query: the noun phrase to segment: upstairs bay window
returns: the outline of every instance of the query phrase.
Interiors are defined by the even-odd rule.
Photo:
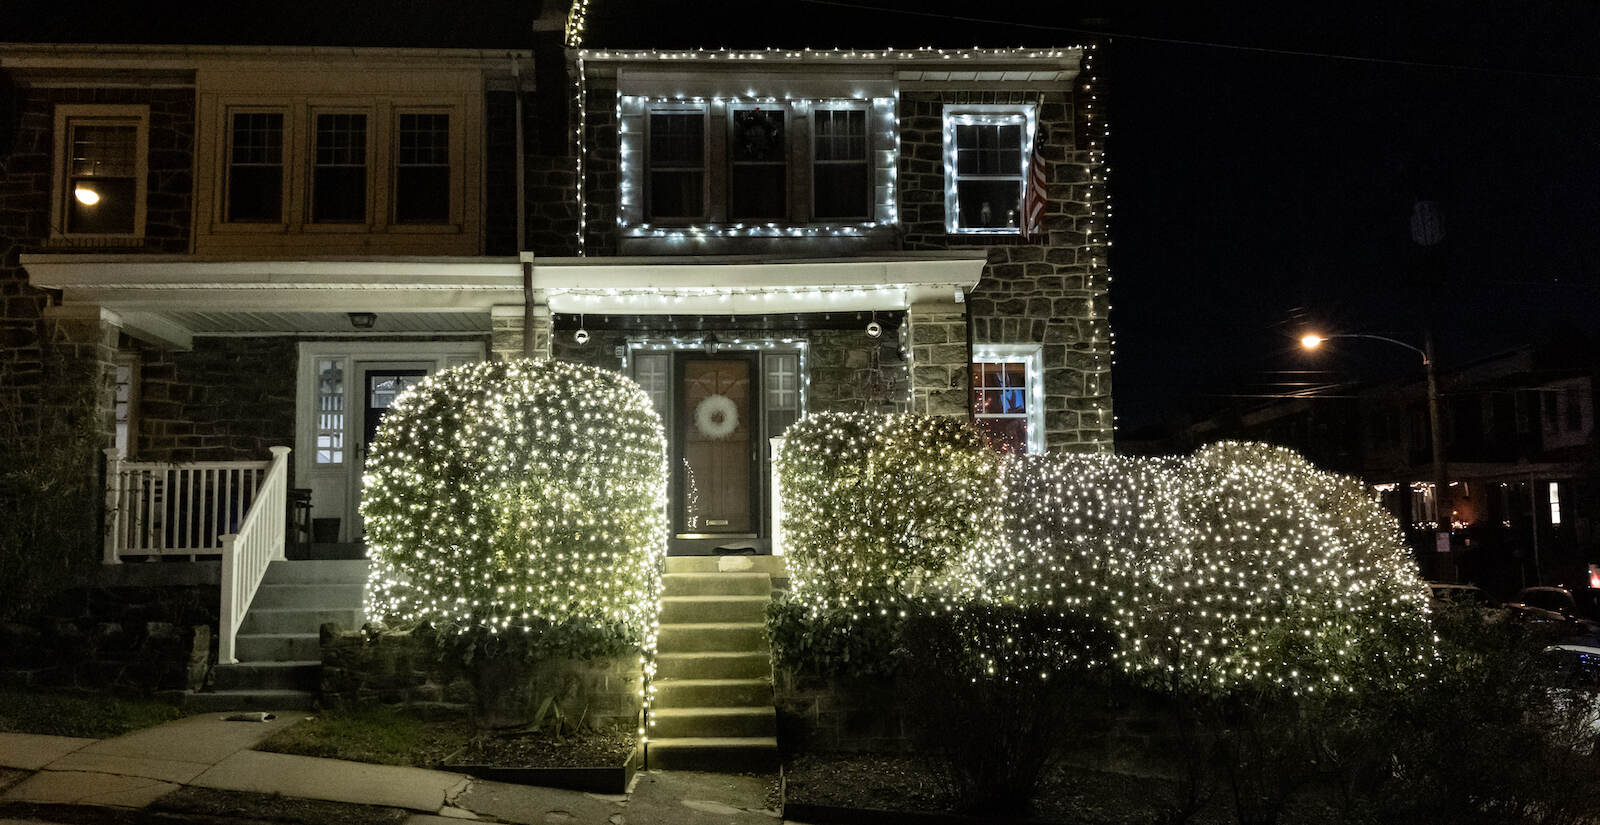
[[[1016,234],[1021,231],[1024,190],[1032,145],[1034,112],[1032,106],[986,106],[954,107],[945,112],[944,139],[946,179],[946,227],[952,233]]]
[[[316,115],[311,220],[315,223],[364,223],[368,221],[367,200],[367,153],[367,115],[360,113],[326,113]]]
[[[283,222],[284,162],[284,115],[280,112],[236,112],[231,115],[229,142],[227,180],[226,219],[231,222]]]
[[[649,116],[648,195],[650,220],[679,221],[706,218],[705,192],[706,186],[706,165],[705,116],[702,111],[654,111]]]
[[[56,168],[54,235],[109,238],[135,238],[143,235],[146,206],[146,176],[148,145],[148,106],[127,106],[63,105],[56,108],[57,163]]]

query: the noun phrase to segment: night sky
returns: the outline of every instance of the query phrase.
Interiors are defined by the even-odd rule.
[[[1376,378],[1417,369],[1404,351],[1350,344],[1310,361],[1292,343],[1305,324],[1419,340],[1426,309],[1436,310],[1443,367],[1571,329],[1593,330],[1600,305],[1600,3],[1527,0],[1320,4],[1216,2],[1177,12],[1145,3],[869,1],[862,5],[796,0],[770,2],[593,0],[588,45],[627,47],[863,47],[1072,45],[1111,31],[1101,61],[1111,115],[1113,324],[1118,340],[1114,398],[1123,437],[1212,408],[1294,388],[1288,381],[1324,383]],[[391,3],[335,0],[151,5],[0,0],[1,39],[33,40],[528,47],[526,24],[539,4],[488,0]],[[1435,266],[1427,268],[1410,238],[1411,203],[1420,198],[1440,202],[1447,232]],[[1360,60],[1282,54],[1317,51]],[[1433,286],[1417,272],[1442,272]],[[1329,369],[1309,376],[1285,370]]]

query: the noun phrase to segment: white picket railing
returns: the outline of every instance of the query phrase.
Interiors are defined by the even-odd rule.
[[[104,563],[119,564],[124,556],[181,556],[216,555],[222,552],[222,535],[236,533],[259,494],[272,461],[246,461],[175,463],[125,461],[115,449],[107,449],[106,530],[104,541]]]
[[[235,646],[237,632],[271,561],[283,560],[287,518],[286,509],[289,447],[270,447],[273,457],[254,501],[247,511],[236,532],[222,535],[218,662],[227,664],[236,663]]]

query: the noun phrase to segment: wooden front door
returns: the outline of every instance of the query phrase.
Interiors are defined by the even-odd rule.
[[[756,537],[760,514],[757,496],[759,422],[755,416],[758,395],[756,357],[753,353],[703,355],[683,353],[675,359],[676,399],[673,468],[676,488],[674,526],[678,538]]]

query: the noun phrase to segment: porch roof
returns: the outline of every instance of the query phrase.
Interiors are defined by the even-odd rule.
[[[131,333],[182,348],[194,335],[351,333],[346,312],[372,312],[395,317],[373,333],[488,331],[488,319],[495,308],[522,307],[522,261],[532,263],[535,302],[555,312],[724,315],[904,309],[916,301],[949,301],[976,286],[987,255],[982,249],[884,254],[841,259],[752,256],[696,256],[576,258],[492,257],[390,257],[251,260],[134,254],[26,254],[20,258],[33,286],[61,291],[61,311],[71,312],[96,307],[116,313]]]

